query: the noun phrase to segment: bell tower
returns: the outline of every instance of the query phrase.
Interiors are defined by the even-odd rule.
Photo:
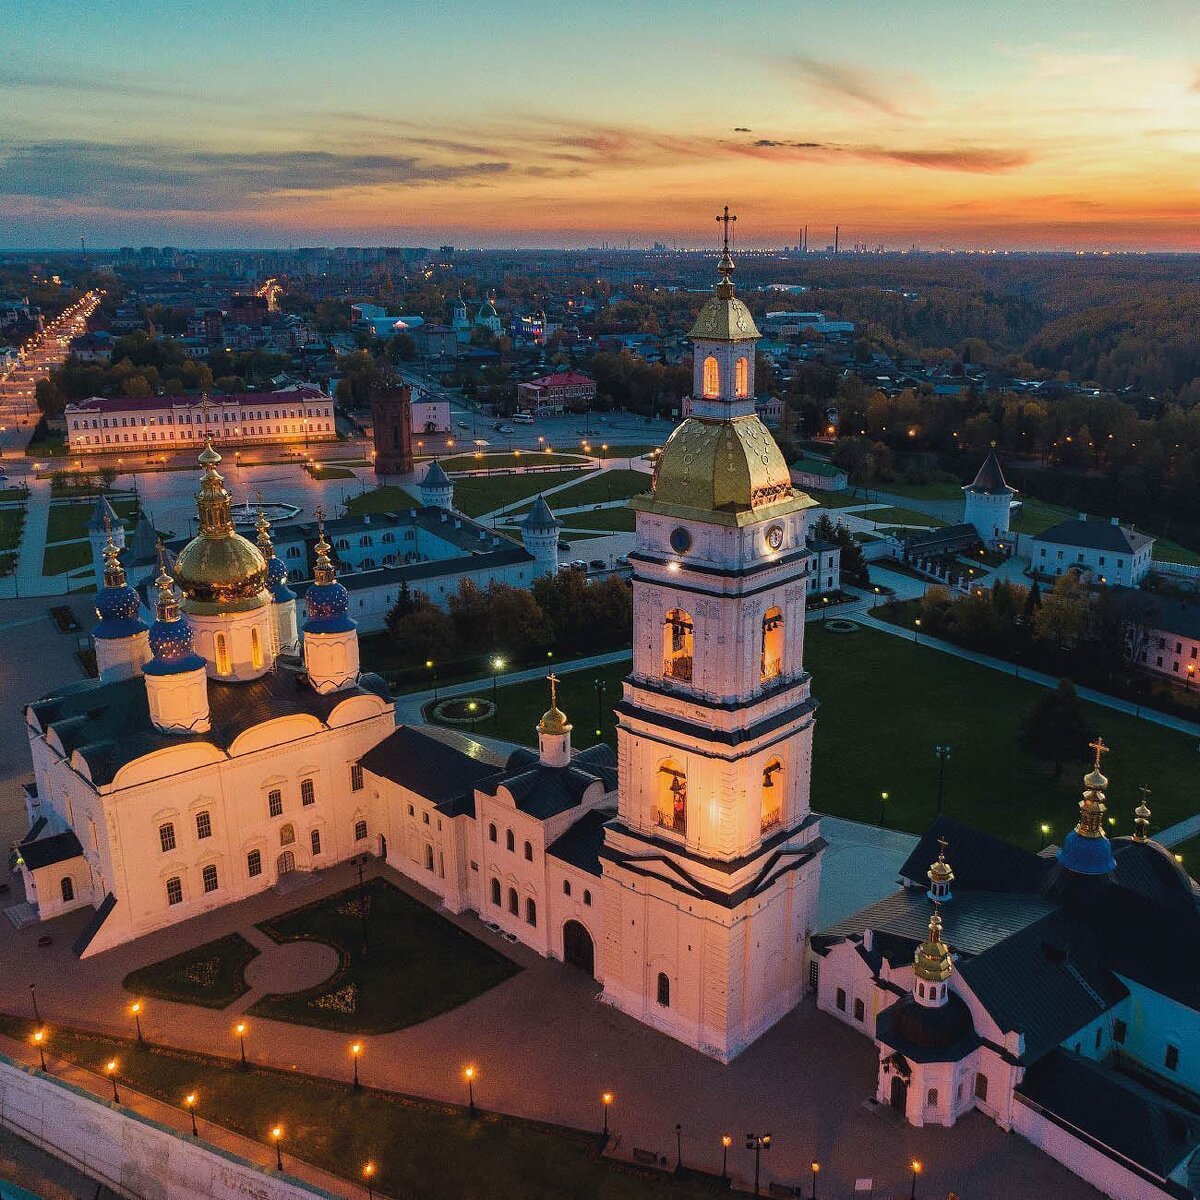
[[[407,384],[394,388],[376,391],[371,398],[374,451],[374,469],[377,476],[412,473],[413,467],[411,420],[411,389]]]
[[[806,947],[816,908],[822,838],[809,805],[811,746],[816,705],[802,661],[807,580],[806,511],[815,502],[793,489],[784,456],[753,410],[752,364],[757,330],[748,308],[733,295],[727,209],[718,284],[691,331],[698,371],[691,415],[670,437],[657,467],[651,495],[634,498],[636,545],[633,555],[634,662],[618,705],[619,815],[606,828],[602,859],[606,919],[601,974],[609,1002],[701,1051],[728,1063],[795,1005],[804,991]]]

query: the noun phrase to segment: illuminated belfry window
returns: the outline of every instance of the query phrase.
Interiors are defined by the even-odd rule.
[[[715,357],[710,355],[705,359],[703,367],[703,394],[705,398],[718,398],[720,390],[719,365]]]
[[[739,357],[736,362],[735,371],[735,390],[737,398],[746,398],[749,394],[749,366],[747,358]]]
[[[657,823],[662,827],[686,836],[687,812],[687,783],[685,771],[673,760],[667,759],[660,764],[658,793],[659,797]]]
[[[664,675],[669,678],[690,682],[693,677],[694,647],[694,626],[690,614],[683,609],[672,609],[667,614],[664,626]]]
[[[252,665],[254,669],[261,669],[263,665],[263,656],[261,642],[258,628],[252,628],[251,633],[251,653]]]
[[[776,606],[769,609],[763,619],[762,628],[760,668],[760,681],[765,682],[781,675],[783,667],[784,627],[782,610]]]
[[[778,825],[782,819],[783,765],[778,757],[771,759],[763,770],[762,781],[761,828],[764,832],[773,826]]]
[[[215,649],[217,670],[219,675],[229,675],[231,671],[231,663],[225,634],[219,632],[215,638]]]

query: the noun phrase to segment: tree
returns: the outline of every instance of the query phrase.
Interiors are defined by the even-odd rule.
[[[1069,572],[1057,578],[1053,590],[1042,602],[1035,614],[1033,624],[1035,635],[1039,639],[1052,642],[1058,648],[1070,648],[1076,644],[1086,629],[1088,614],[1087,593],[1075,572]]]
[[[407,580],[403,580],[400,586],[397,601],[385,617],[385,623],[394,640],[398,640],[398,629],[404,619],[414,611],[415,605]]]
[[[397,621],[391,631],[393,639],[409,665],[418,665],[430,659],[454,658],[459,651],[453,623],[448,615],[440,610],[422,594],[418,596],[412,611],[405,617]]]
[[[1055,778],[1059,777],[1064,761],[1082,757],[1087,738],[1082,723],[1080,705],[1074,684],[1068,679],[1060,679],[1055,689],[1045,693],[1038,699],[1023,719],[1021,729],[1024,742],[1033,753],[1042,758],[1055,763]]]

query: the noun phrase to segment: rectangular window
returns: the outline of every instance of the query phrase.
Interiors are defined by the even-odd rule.
[[[1127,1033],[1127,1027],[1125,1021],[1116,1018],[1113,1023],[1112,1036],[1114,1043],[1119,1044],[1124,1044]]]
[[[269,813],[270,817],[277,817],[281,815],[283,810],[282,793],[279,789],[273,789],[268,793]]]
[[[175,905],[182,902],[183,898],[181,880],[177,877],[173,877],[167,881],[166,888],[168,903],[170,905]]]
[[[310,839],[312,853],[315,857],[321,854],[321,839],[319,830],[315,829],[311,831]]]
[[[172,823],[166,823],[160,826],[159,832],[161,849],[164,853],[175,849],[176,845],[176,841],[174,827]]]
[[[846,993],[844,989],[839,987],[836,993],[836,1006],[839,1011],[846,1011]]]
[[[864,1002],[857,997],[854,1002],[854,1019],[862,1023],[865,1019],[865,1009]]]
[[[255,877],[262,873],[262,859],[260,850],[252,850],[247,857],[247,862],[248,876]]]
[[[362,790],[364,786],[363,769],[360,764],[352,764],[350,768],[351,789],[354,791]]]
[[[1166,1069],[1174,1071],[1178,1068],[1180,1053],[1179,1047],[1171,1044],[1167,1044],[1164,1059],[1164,1065]]]
[[[986,1102],[988,1091],[988,1081],[986,1076],[982,1073],[977,1073],[975,1077],[974,1093],[976,1098]]]
[[[303,779],[300,785],[300,793],[303,806],[309,806],[315,803],[315,792],[314,781],[311,779]]]
[[[211,836],[212,832],[211,819],[210,814],[206,811],[202,811],[196,815],[197,838],[202,840]]]
[[[210,893],[218,889],[218,880],[217,869],[215,865],[209,865],[204,867],[202,873],[203,887],[204,893]]]

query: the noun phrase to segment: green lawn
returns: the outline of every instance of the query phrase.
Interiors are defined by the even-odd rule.
[[[948,742],[954,749],[947,767],[946,813],[1035,849],[1040,822],[1050,823],[1057,841],[1076,822],[1084,760],[1068,763],[1057,781],[1053,769],[1025,751],[1017,726],[1043,692],[1039,686],[872,629],[841,636],[809,623],[806,636],[806,667],[814,676],[814,694],[820,702],[813,758],[813,808],[873,823],[878,817],[880,791],[888,790],[888,825],[914,832],[924,831],[935,812],[938,764],[932,746]],[[1194,739],[1097,705],[1083,704],[1088,735],[1100,733],[1113,748],[1103,767],[1111,780],[1108,809],[1116,819],[1115,832],[1129,833],[1141,784],[1153,787],[1155,827],[1162,828],[1196,812]]]
[[[946,526],[946,521],[915,510],[892,506],[863,510],[855,515],[882,525],[912,525],[933,528]]]
[[[559,705],[573,723],[572,744],[575,749],[585,748],[601,740],[615,746],[615,724],[613,706],[621,698],[621,683],[630,672],[630,660],[624,659],[608,666],[571,671],[569,664],[559,664],[555,667],[561,678],[558,694]],[[537,745],[536,725],[550,703],[549,688],[543,679],[502,687],[498,693],[498,708],[494,717],[478,721],[475,733],[529,745]],[[600,736],[596,735],[598,709],[595,682],[599,678],[605,685],[600,710]],[[485,688],[481,698],[490,698],[490,688]],[[470,726],[454,725],[459,729],[470,733]]]
[[[48,576],[62,574],[91,563],[91,544],[86,540],[81,540],[46,547],[43,562],[43,574]]]
[[[943,481],[923,484],[918,484],[895,482],[876,483],[871,486],[877,490],[911,499],[928,500],[962,500],[963,496],[962,485],[956,482]]]
[[[326,465],[319,463],[305,464],[305,469],[312,478],[319,481],[341,479],[349,479],[356,478],[356,473],[346,467],[334,465]]]
[[[469,516],[477,516],[530,497],[580,477],[578,471],[552,471],[459,479],[455,480],[454,497],[455,507]]]
[[[1195,836],[1179,844],[1172,848],[1172,853],[1182,858],[1182,865],[1194,876],[1200,869],[1200,836]]]
[[[95,507],[95,498],[91,500],[53,503],[49,509],[46,542],[52,543],[87,537],[87,526]],[[137,502],[131,498],[110,499],[110,503],[127,528],[133,528]]]
[[[0,509],[0,550],[15,550],[19,544],[22,529],[25,517],[25,507],[9,508]]]
[[[22,487],[11,487],[7,488],[0,488],[0,502],[9,501],[25,501],[28,496],[28,491]]]
[[[632,532],[635,527],[635,515],[632,509],[622,506],[565,515],[560,518],[568,529],[576,527],[614,532]],[[563,535],[569,539],[571,532]]]
[[[1014,533],[1038,534],[1064,520],[1077,516],[1077,511],[1044,502],[1026,495],[1021,495],[1021,508],[1012,514],[1011,528]]]
[[[566,508],[627,498],[649,491],[651,484],[651,476],[644,472],[621,469],[613,469],[606,472],[592,474],[580,482],[558,493],[551,500],[553,508]]]
[[[529,465],[533,462],[540,466],[552,465],[557,466],[574,464],[590,466],[590,460],[584,455],[549,452],[526,449],[517,454],[488,452],[468,453],[438,459],[441,465],[447,472],[462,471],[471,471]],[[426,463],[432,460],[427,458],[419,461]]]
[[[346,504],[347,515],[354,514],[401,511],[415,507],[420,504],[415,487],[413,492],[394,485],[384,485],[365,491],[348,498]]]
[[[133,971],[123,979],[123,987],[137,997],[152,997],[222,1010],[249,990],[243,978],[244,967],[258,954],[258,950],[238,934],[234,933],[180,954]]]
[[[521,969],[513,962],[381,878],[367,883],[363,898],[367,906],[368,955],[363,955],[363,926],[358,888],[352,888],[258,925],[277,942],[306,938],[331,944],[339,953],[343,965],[330,980],[307,992],[261,998],[249,1011],[257,1016],[355,1033],[378,1033],[402,1028],[455,1008],[508,978]]]
[[[368,1160],[376,1164],[377,1195],[438,1200],[693,1200],[725,1194],[717,1178],[687,1171],[680,1176],[624,1166],[600,1157],[597,1134],[486,1112],[489,1065],[481,1064],[475,1090],[480,1109],[472,1119],[464,1107],[363,1087],[268,1068],[237,1069],[231,1061],[192,1052],[181,1052],[56,1026],[50,1028],[47,1053],[51,1068],[63,1058],[103,1076],[106,1061],[118,1060],[117,1081],[181,1109],[184,1095],[195,1091],[201,1139],[210,1120],[265,1145],[275,1124],[282,1125],[284,1166],[293,1155],[354,1183],[354,1195],[361,1194],[361,1168]],[[32,1021],[0,1016],[0,1032],[25,1041],[33,1035]],[[365,1083],[370,1084],[370,1045],[361,1064]],[[562,1086],[580,1086],[567,1075]],[[519,1072],[519,1062],[506,1069]]]
[[[1200,564],[1200,554],[1169,539],[1161,538],[1156,538],[1152,553],[1152,559],[1156,561],[1193,565]]]
[[[858,506],[867,503],[862,497],[853,496],[849,490],[837,492],[811,488],[803,488],[802,491],[816,501],[823,508],[842,508]]]

